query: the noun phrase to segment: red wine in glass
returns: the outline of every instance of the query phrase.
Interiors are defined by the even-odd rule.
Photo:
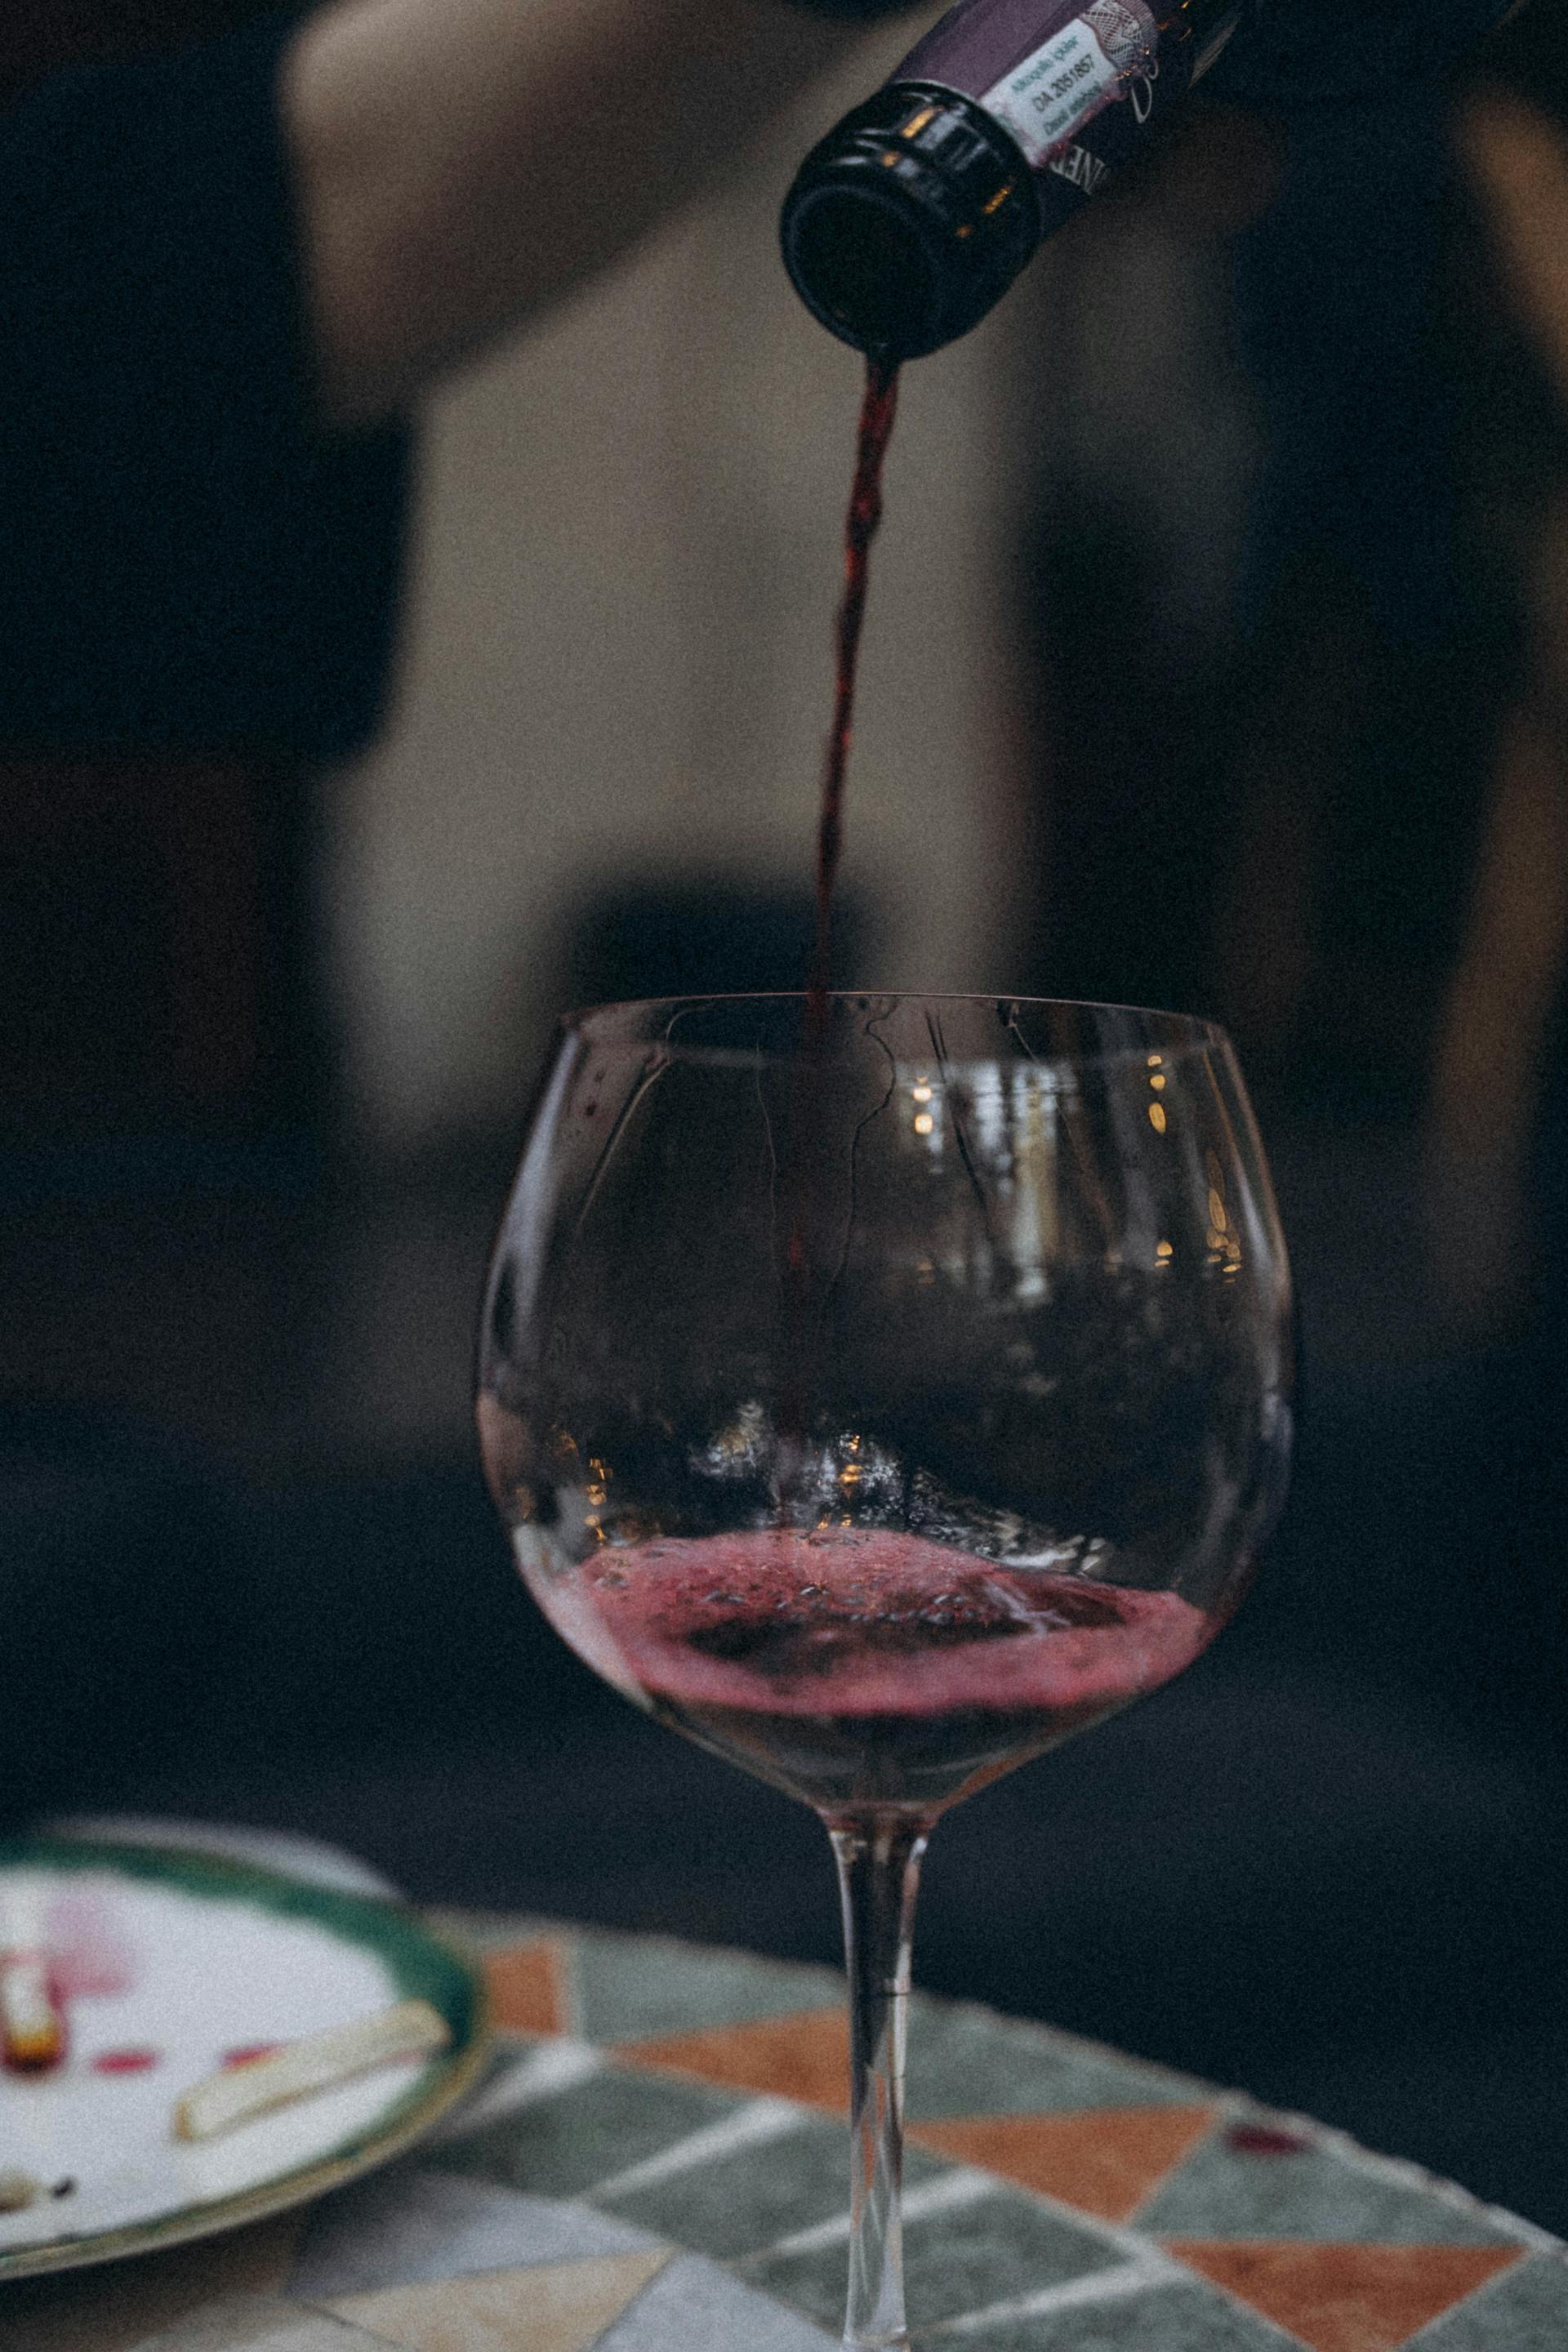
[[[1003,1565],[892,1528],[765,1529],[698,1538],[658,1538],[615,1553],[588,1580],[592,1606],[626,1675],[658,1717],[834,1820],[892,1810],[928,1816],[1169,1680],[1204,1649],[1218,1621],[1174,1592],[1130,1591],[1084,1577]]]

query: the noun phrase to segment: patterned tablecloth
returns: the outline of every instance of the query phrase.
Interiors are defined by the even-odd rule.
[[[1,2352],[832,2352],[845,2274],[845,2034],[837,1979],[824,1972],[634,1937],[473,1918],[443,1921],[483,1949],[500,2034],[496,2067],[481,2091],[413,2156],[310,2208],[152,2257],[0,2288]],[[917,2352],[1559,2352],[1568,2342],[1568,2251],[1543,2232],[1311,2124],[1043,2028],[921,1997],[910,2022],[906,2259]]]

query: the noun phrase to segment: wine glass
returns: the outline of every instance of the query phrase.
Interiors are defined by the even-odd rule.
[[[845,2345],[856,2352],[906,2345],[900,2235],[903,2028],[918,1872],[932,1823],[956,1801],[1165,1682],[1199,1654],[1236,1606],[1282,1494],[1290,1439],[1289,1276],[1260,1143],[1227,1040],[1211,1024],[1153,1011],[1046,1001],[848,993],[668,1000],[604,1007],[569,1018],[538,1106],[490,1269],[480,1343],[479,1418],[487,1475],[529,1588],[557,1631],[600,1675],[661,1720],[816,1809],[833,1840],[842,1896],[851,2016],[851,2240]]]

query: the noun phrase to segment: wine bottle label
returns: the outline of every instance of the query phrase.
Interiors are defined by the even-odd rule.
[[[1094,0],[1091,7],[1047,39],[980,96],[979,102],[1010,131],[1032,166],[1047,164],[1079,130],[1110,104],[1125,100],[1146,115],[1152,103],[1152,75],[1157,72],[1158,35],[1153,17],[1142,0]]]
[[[1240,13],[1240,0],[1189,0],[1164,26],[1144,0],[959,0],[896,68],[890,82],[951,89],[983,107],[1019,147],[1033,173],[1042,234],[1047,235],[1138,152],[1153,121],[1170,110],[1217,54]]]
[[[983,102],[983,93],[1002,88],[1066,42],[1080,55],[1086,32],[1091,57],[1121,62],[1119,53],[1132,61],[1129,43],[1147,60],[1160,44],[1155,20],[1144,0],[958,0],[900,61],[889,79],[936,82]]]

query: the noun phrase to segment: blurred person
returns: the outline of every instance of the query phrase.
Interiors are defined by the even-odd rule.
[[[597,269],[731,158],[752,130],[847,44],[855,15],[742,0],[342,0],[308,15],[295,9],[178,51],[47,73],[0,120],[0,741],[17,749],[254,748],[336,758],[374,725],[392,645],[409,449],[401,420],[420,387]],[[0,30],[0,75],[29,33]]]
[[[759,0],[353,0],[258,16],[236,0],[100,0],[98,22],[39,4],[0,25],[0,742],[32,767],[103,760],[130,814],[218,758],[258,761],[264,781],[356,748],[377,722],[394,648],[411,442],[405,420],[417,391],[603,264],[728,161],[752,128],[854,37],[854,23]],[[127,1411],[33,1395],[0,1399],[0,1822],[120,1798],[137,1777],[226,1746],[276,1676],[252,1515],[200,1449]]]

